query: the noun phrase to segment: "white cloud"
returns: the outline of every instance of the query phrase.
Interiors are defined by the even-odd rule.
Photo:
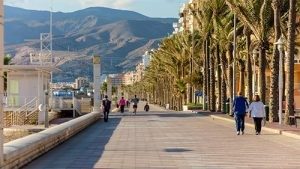
[[[4,3],[4,4],[9,5],[11,5],[16,6],[21,5],[27,2],[27,0],[5,0]]]

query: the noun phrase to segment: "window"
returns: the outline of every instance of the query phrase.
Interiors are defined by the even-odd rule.
[[[19,106],[19,81],[17,80],[10,80],[9,83],[9,89],[8,104],[10,106]]]

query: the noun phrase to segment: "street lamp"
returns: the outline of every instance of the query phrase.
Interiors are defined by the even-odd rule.
[[[253,79],[252,83],[253,81],[252,86],[253,96],[255,96],[257,84],[256,86],[256,77],[257,79],[256,72],[256,62],[257,54],[259,53],[255,48],[252,53],[253,61],[254,61],[253,66]]]
[[[44,120],[45,128],[48,128],[49,126],[48,113],[47,104],[48,106],[47,100],[48,94],[48,90],[45,90],[44,93],[44,102],[43,100],[44,104],[43,106],[44,116]]]
[[[202,107],[203,111],[205,111],[205,100],[204,89],[204,85],[206,84],[203,83],[204,81],[204,74],[205,72],[204,67],[201,67],[201,72],[203,73],[202,80]]]
[[[283,51],[284,39],[282,35],[275,44],[276,46],[277,44],[277,49],[278,49],[280,54],[279,55],[279,85],[278,83],[279,87],[279,108],[278,112],[279,120],[279,124],[282,124],[282,105],[283,95],[282,97],[283,83],[282,62],[283,55]]]

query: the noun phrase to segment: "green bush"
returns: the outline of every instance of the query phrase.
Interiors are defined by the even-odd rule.
[[[188,106],[188,110],[195,110],[202,109],[202,104],[199,104],[191,103],[186,106]]]

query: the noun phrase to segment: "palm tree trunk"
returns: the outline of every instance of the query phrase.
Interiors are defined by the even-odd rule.
[[[207,92],[208,110],[211,110],[210,103],[211,99],[210,101],[210,89],[211,91],[210,86],[210,46],[209,48],[210,44],[210,40],[211,39],[207,38],[206,43],[206,71],[205,71],[207,75],[206,78]]]
[[[188,93],[188,98],[189,102],[187,103],[192,103],[193,101],[193,89],[192,82],[191,78],[192,80],[193,70],[193,59],[192,61],[193,54],[191,54],[190,65],[189,63],[190,67],[190,73],[189,71],[190,75],[189,73],[190,79]]]
[[[220,63],[221,65],[220,58],[220,49],[218,43],[216,49],[217,66],[217,71],[218,87],[218,99],[217,112],[220,112],[221,111],[222,103],[221,97],[223,96],[221,96],[222,90],[222,80],[223,80],[221,75],[222,71],[221,73],[221,68]]]
[[[265,47],[266,41],[262,42],[261,42],[259,50],[259,86],[260,86],[259,90],[259,94],[261,98],[261,100],[265,105],[266,103],[266,76],[265,72],[266,66],[266,49]]]
[[[208,77],[208,73],[207,58],[207,52],[206,48],[207,44],[207,39],[204,44],[203,42],[203,51],[204,55],[203,56],[204,68],[203,73],[204,71],[204,76],[203,81],[204,89],[203,94],[204,100],[203,107],[204,105],[204,110],[208,110],[207,104],[205,103],[207,103],[208,93],[208,88],[207,83],[208,85],[207,81]]]
[[[253,98],[252,83],[253,79],[252,78],[253,74],[252,73],[252,66],[250,50],[251,39],[250,35],[251,36],[250,30],[247,28],[245,28],[244,33],[246,37],[246,42],[247,58],[247,63],[246,67],[247,71],[247,87],[248,85],[247,98],[248,98],[251,103]]]
[[[287,89],[288,87],[287,94],[287,106],[285,116],[285,124],[288,124],[288,118],[289,116],[294,114],[294,65],[295,45],[295,41],[296,21],[296,14],[297,16],[296,9],[296,0],[290,0],[289,18],[288,25],[288,31],[287,50],[288,55],[287,66]]]
[[[245,91],[245,65],[244,61],[240,60],[240,77],[239,79],[240,81],[239,86],[240,84],[239,88],[239,91],[243,93],[244,95]]]
[[[279,52],[276,45],[274,45],[274,50],[271,62],[271,72],[270,91],[270,103],[269,122],[273,122],[278,121],[278,116],[279,104],[278,106],[279,100],[279,92],[278,88],[279,74]],[[280,16],[281,18],[280,9],[280,0],[272,0],[272,5],[274,12],[274,31],[275,37],[274,41],[277,42],[281,35],[280,22]]]
[[[228,56],[229,72],[228,81],[229,79],[229,94],[230,102],[232,103],[234,95],[233,97],[233,46],[230,42],[230,44],[228,44],[228,50],[227,52]],[[230,108],[229,115],[231,112],[232,104],[230,104]]]
[[[214,55],[210,55],[210,102],[209,100],[210,107],[210,111],[214,112],[216,109],[216,104],[215,89],[215,74]]]
[[[222,101],[222,112],[225,113],[226,111],[227,94],[226,78],[226,53],[224,52],[222,52],[222,62],[221,60],[222,65],[221,63],[222,69],[222,95],[221,93],[222,99],[221,99]]]

